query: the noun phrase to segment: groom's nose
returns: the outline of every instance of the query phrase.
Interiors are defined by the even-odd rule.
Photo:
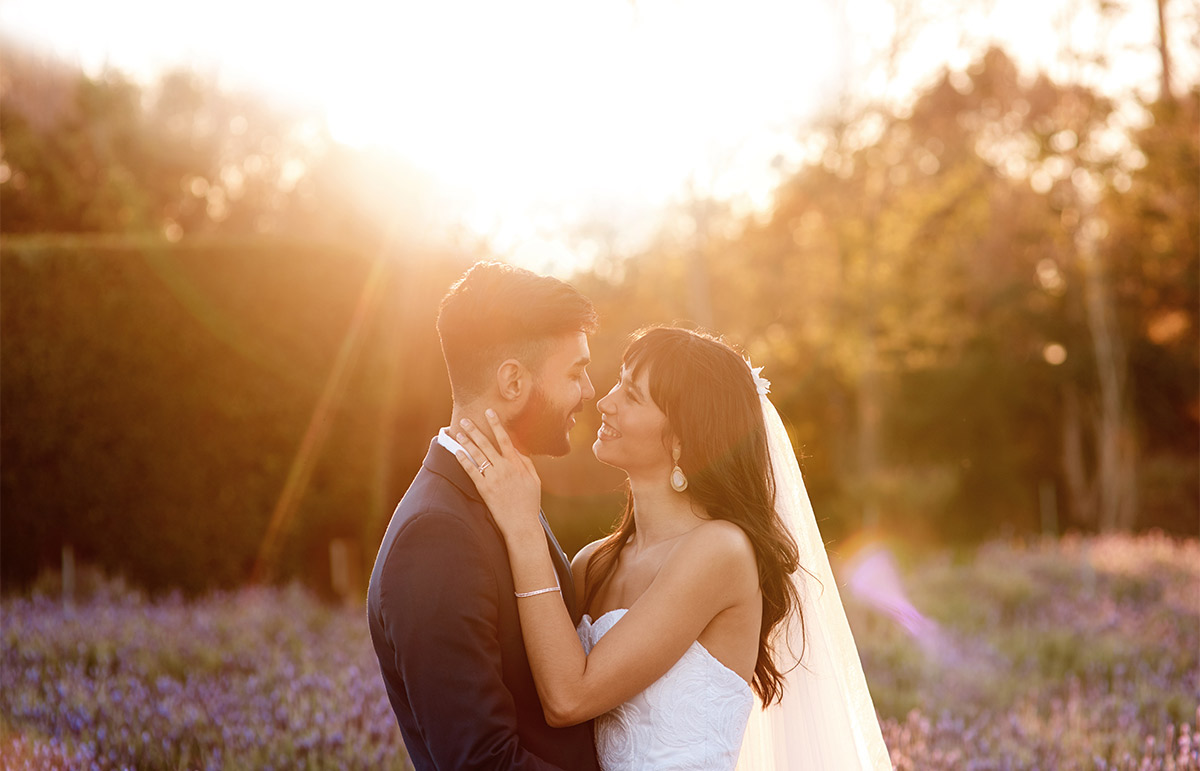
[[[585,371],[583,378],[583,382],[582,401],[590,401],[595,398],[596,392],[588,374]]]

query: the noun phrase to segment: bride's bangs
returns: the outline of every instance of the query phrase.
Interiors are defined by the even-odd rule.
[[[677,376],[685,371],[681,354],[687,343],[687,339],[674,333],[682,331],[663,327],[648,327],[635,333],[622,358],[622,363],[629,377],[635,379],[649,366],[649,397],[670,418],[668,408],[678,395],[678,388],[672,373]]]

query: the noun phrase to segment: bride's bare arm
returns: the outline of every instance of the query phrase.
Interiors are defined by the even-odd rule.
[[[558,726],[575,724],[600,715],[629,700],[667,672],[719,613],[757,594],[757,568],[750,540],[735,524],[717,520],[704,523],[686,536],[666,561],[647,590],[589,654],[585,656],[565,606],[553,592],[518,599],[521,624],[528,656],[548,722]],[[476,482],[505,538],[517,593],[555,586],[555,574],[538,517],[540,488],[532,463],[514,450],[498,421],[491,421],[498,449],[474,427],[466,427],[473,443],[464,444],[478,461],[485,457],[493,463],[482,476],[471,459],[463,455],[459,461]]]
[[[520,601],[520,617],[528,655],[548,719],[553,725],[571,725],[595,717],[629,700],[661,677],[674,665],[718,613],[744,600],[747,592],[758,588],[753,553],[748,540],[736,526],[723,522],[711,522],[696,529],[672,554],[651,585],[613,628],[603,636],[588,656],[584,655],[562,603]],[[522,561],[533,549],[509,545],[510,559]],[[514,561],[514,574],[521,569]]]

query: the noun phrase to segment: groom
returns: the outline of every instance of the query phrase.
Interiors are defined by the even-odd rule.
[[[588,336],[596,327],[596,312],[588,299],[564,282],[498,263],[477,263],[456,282],[442,301],[437,326],[454,397],[451,421],[432,441],[421,468],[393,515],[377,556],[368,591],[368,622],[386,689],[415,769],[597,769],[591,722],[563,729],[547,725],[525,652],[505,544],[475,486],[454,457],[459,421],[466,417],[486,431],[485,409],[498,413],[516,446],[527,454],[564,455],[570,450],[568,435],[576,414],[596,395],[586,371],[589,360]],[[570,565],[543,518],[547,541],[567,607],[578,622]]]

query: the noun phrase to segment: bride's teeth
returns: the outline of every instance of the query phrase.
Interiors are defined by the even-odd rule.
[[[609,438],[616,438],[621,437],[619,433],[612,429],[606,424],[602,423],[600,429],[599,428],[600,433]]]

